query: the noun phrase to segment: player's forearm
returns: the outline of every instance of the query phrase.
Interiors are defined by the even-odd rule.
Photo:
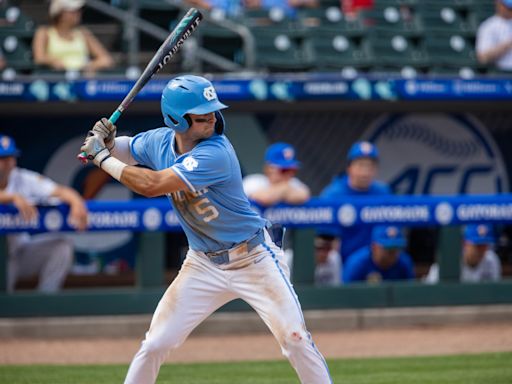
[[[493,48],[477,54],[478,60],[483,64],[488,64],[493,63],[498,60],[504,55],[512,49],[512,41],[510,41],[499,45]]]
[[[147,197],[155,197],[178,191],[187,189],[187,187],[183,181],[169,168],[161,171],[157,171],[131,166],[126,166],[123,170],[119,181],[133,191]]]
[[[63,202],[73,207],[79,207],[85,209],[85,205],[84,201],[80,195],[76,191],[71,188],[65,186],[59,185],[55,190],[52,195],[52,196],[56,197]]]
[[[249,196],[250,199],[264,206],[273,205],[283,201],[283,189],[279,187],[271,186],[270,187],[256,191]]]
[[[284,201],[290,204],[301,204],[309,200],[310,196],[310,192],[308,188],[299,188],[289,187],[286,192],[284,197]]]

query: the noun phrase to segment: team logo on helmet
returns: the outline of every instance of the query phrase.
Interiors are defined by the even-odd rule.
[[[203,96],[209,101],[213,101],[211,100],[217,99],[217,95],[215,90],[213,86],[208,86],[210,87],[206,87],[203,92]]]
[[[3,136],[1,139],[1,144],[2,148],[6,149],[11,145],[11,141],[9,137]]]
[[[291,148],[285,148],[283,151],[283,156],[286,160],[290,160],[294,158],[295,154],[294,150]]]
[[[189,171],[193,171],[196,167],[197,169],[198,164],[197,160],[190,156],[184,159],[183,164],[183,166]]]
[[[482,237],[486,236],[488,231],[487,229],[488,228],[483,225],[479,225],[477,228],[477,232],[480,237]]]
[[[398,235],[398,229],[395,227],[388,227],[386,233],[387,231],[387,236],[391,238],[396,238]]]

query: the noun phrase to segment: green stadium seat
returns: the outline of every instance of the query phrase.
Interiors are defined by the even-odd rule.
[[[424,43],[425,48],[429,54],[431,61],[433,67],[440,66],[450,68],[458,68],[462,67],[477,68],[481,67],[477,61],[475,51],[473,39],[468,37],[457,34],[433,34],[425,36]]]
[[[221,26],[204,21],[201,26],[197,31],[196,35],[201,41],[201,45],[211,51],[231,61],[242,64],[244,59],[243,52],[243,42],[241,37],[236,33],[228,29]]]
[[[383,66],[389,65],[402,67],[405,66],[411,66],[415,68],[423,68],[429,65],[429,57],[422,45],[417,43],[414,39],[405,35],[385,33],[373,33],[367,37],[376,60]]]
[[[18,7],[14,6],[9,6],[0,8],[0,34],[5,36],[6,35],[13,35],[17,36],[21,38],[30,38],[33,36],[35,29],[35,24],[33,20],[24,13]]]
[[[16,70],[31,70],[34,66],[32,58],[32,52],[30,47],[21,39],[14,35],[4,35],[0,37],[0,44],[5,59],[7,63],[7,66]]]
[[[286,34],[264,29],[252,30],[255,38],[256,52],[256,65],[263,68],[266,68],[271,71],[285,71],[308,70],[314,66],[310,51],[304,48],[300,41]]]
[[[378,32],[391,32],[409,36],[419,36],[423,34],[424,30],[420,17],[418,18],[412,8],[399,6],[392,6],[379,5],[370,10],[362,11],[362,16],[366,25],[374,30]]]
[[[463,34],[474,34],[474,27],[458,12],[454,9],[449,7],[443,7],[445,8],[425,10],[420,12],[418,17],[420,17],[423,23],[424,28],[430,32],[443,32]]]
[[[322,31],[326,31],[334,33],[341,33],[348,36],[363,36],[367,32],[364,24],[361,18],[346,19],[339,8],[340,7],[329,7],[327,8],[323,8],[303,9],[299,11],[298,16],[300,24],[308,31],[308,34],[313,34]]]
[[[348,67],[352,67],[358,69],[363,69],[368,68],[374,64],[372,52],[368,43],[362,39],[350,37],[343,34],[327,31],[318,31],[316,33],[307,38],[305,42],[307,49],[310,49],[314,58],[316,64],[316,68],[321,70],[328,69],[338,69]]]

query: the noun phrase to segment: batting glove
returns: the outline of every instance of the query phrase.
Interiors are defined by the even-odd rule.
[[[93,131],[89,131],[88,135],[86,139],[81,148],[82,152],[86,153],[88,159],[93,161],[95,165],[101,168],[101,163],[109,157],[111,156],[109,149],[106,146],[102,137],[97,133]]]
[[[92,130],[92,132],[96,133],[103,139],[106,146],[111,152],[115,145],[115,140],[116,134],[117,129],[115,125],[106,118],[102,118],[101,120],[96,122]]]

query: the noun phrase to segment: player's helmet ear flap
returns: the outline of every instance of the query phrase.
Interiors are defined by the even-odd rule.
[[[169,127],[180,133],[188,130],[191,124],[186,117],[187,114],[205,114],[218,111],[228,107],[219,101],[215,90],[211,82],[203,77],[190,75],[183,75],[175,78],[169,81],[162,94],[161,103],[161,109],[165,124]],[[222,118],[217,121],[223,120]]]
[[[215,132],[220,135],[221,134],[224,132],[225,125],[225,121],[222,113],[220,112],[222,111],[215,111],[216,122],[215,127]]]

